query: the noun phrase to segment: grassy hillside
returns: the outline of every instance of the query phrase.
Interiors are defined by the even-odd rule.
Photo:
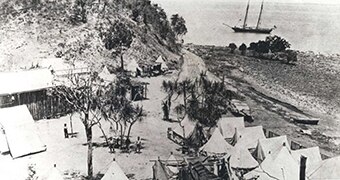
[[[119,61],[119,55],[116,54],[117,49],[106,49],[99,32],[108,30],[111,25],[115,22],[121,22],[133,32],[133,40],[130,48],[124,51],[124,59],[127,64],[132,58],[138,61],[149,62],[155,61],[159,55],[163,55],[169,64],[173,67],[178,67],[177,62],[179,58],[177,54],[180,49],[176,43],[175,36],[171,29],[165,13],[159,6],[152,4],[147,0],[47,0],[12,1],[9,0],[2,2],[0,9],[0,52],[0,70],[10,70],[28,67],[37,62],[37,60],[44,58],[60,57],[67,61],[83,61],[98,67],[104,64],[115,67]]]

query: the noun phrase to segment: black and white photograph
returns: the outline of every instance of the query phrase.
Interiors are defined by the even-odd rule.
[[[334,0],[0,0],[0,180],[340,180],[340,1]]]

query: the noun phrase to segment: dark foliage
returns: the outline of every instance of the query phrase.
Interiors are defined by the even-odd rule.
[[[70,17],[70,20],[72,24],[85,23],[87,22],[87,9],[88,3],[87,5],[87,0],[75,0],[74,4],[72,8],[72,12],[73,11]]]
[[[235,43],[230,43],[228,47],[232,50],[229,52],[233,53],[234,53],[234,52],[237,47]]]
[[[113,49],[117,49],[117,53],[121,53],[123,47],[128,48],[129,48],[133,40],[133,36],[134,36],[133,32],[123,23],[117,20],[107,29],[103,29],[101,30],[99,35],[101,37],[106,49],[110,50]]]
[[[240,52],[241,50],[242,55],[245,55],[247,48],[247,47],[243,42],[239,47]]]
[[[178,15],[179,14],[174,14],[173,16],[172,14],[171,21],[171,26],[173,30],[177,36],[182,36],[186,34],[187,32],[187,28],[185,24],[185,21],[183,17]]]
[[[275,35],[276,36],[270,36],[266,37],[266,40],[265,41],[269,43],[269,47],[270,51],[274,53],[277,52],[282,52],[289,48],[290,48],[290,43],[283,38],[280,37]]]
[[[178,51],[178,48],[176,44],[176,34],[172,28],[171,27],[170,23],[167,18],[167,16],[165,12],[161,7],[156,4],[151,4],[151,1],[147,0],[131,0],[128,6],[131,10],[131,16],[130,14],[131,19],[138,23],[142,23],[148,27],[149,27],[157,32],[157,36],[159,36],[160,40],[161,41],[165,41],[172,51]]]

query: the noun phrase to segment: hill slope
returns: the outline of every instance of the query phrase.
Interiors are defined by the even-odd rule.
[[[159,55],[163,55],[171,67],[178,67],[177,62],[179,58],[177,53],[179,48],[174,39],[174,36],[164,11],[159,7],[150,3],[148,0],[105,0],[92,1],[74,0],[63,0],[59,1],[47,0],[13,1],[8,0],[2,3],[0,9],[0,52],[0,71],[6,71],[16,69],[29,67],[40,59],[47,58],[60,57],[67,61],[83,61],[96,67],[99,67],[104,64],[115,67],[119,59],[116,53],[117,49],[107,50],[99,34],[100,31],[105,30],[116,21],[123,23],[133,32],[134,36],[131,47],[124,51],[124,58],[127,64],[130,59],[135,59],[140,62],[148,62],[155,61]],[[86,18],[86,22],[79,18],[79,12],[84,12]],[[165,27],[167,35],[162,37],[161,30]],[[164,25],[159,28],[158,21],[163,21]]]

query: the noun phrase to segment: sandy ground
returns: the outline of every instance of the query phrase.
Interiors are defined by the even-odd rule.
[[[224,76],[227,87],[232,89],[244,97],[247,104],[251,107],[253,116],[255,120],[253,123],[247,123],[248,126],[252,126],[261,125],[265,128],[282,135],[287,135],[290,140],[298,143],[306,147],[319,146],[322,153],[328,156],[333,156],[340,153],[340,149],[337,143],[333,142],[338,138],[329,136],[324,132],[331,132],[339,126],[339,122],[333,119],[327,119],[331,117],[326,114],[321,114],[316,111],[309,111],[303,106],[299,106],[291,102],[292,96],[282,96],[271,88],[270,91],[267,86],[277,87],[276,83],[266,84],[260,83],[256,80],[263,75],[260,71],[253,70],[250,75],[239,62],[245,61],[256,64],[259,60],[253,59],[244,59],[244,57],[217,50],[214,51],[208,47],[204,51],[198,53],[203,56],[208,68],[208,69],[220,77]],[[304,116],[309,115],[313,117],[319,117],[322,119],[317,126],[298,124],[293,123],[291,118],[294,116]],[[307,130],[310,134],[303,133],[302,130]],[[314,107],[312,104],[310,107]]]
[[[121,153],[119,149],[115,154],[110,154],[108,147],[95,147],[93,153],[93,160],[94,174],[101,174],[105,173],[114,157],[118,163],[130,179],[148,179],[152,178],[152,167],[153,163],[149,160],[155,160],[160,156],[162,160],[168,158],[171,152],[180,157],[180,152],[175,150],[180,147],[166,138],[167,127],[175,127],[179,124],[167,122],[162,120],[163,114],[161,108],[161,103],[166,95],[161,89],[161,82],[164,80],[175,80],[179,72],[172,72],[174,73],[163,76],[148,78],[140,78],[139,80],[150,83],[148,87],[148,99],[134,103],[142,105],[147,113],[147,115],[142,122],[138,122],[133,126],[131,134],[131,140],[136,141],[138,135],[142,138],[143,148],[141,154],[135,153]],[[47,151],[13,160],[10,155],[0,156],[0,169],[1,179],[16,179],[21,180],[26,178],[28,174],[28,164],[34,164],[38,177],[43,178],[47,175],[53,166],[53,164],[57,164],[58,169],[65,174],[65,178],[70,178],[71,171],[79,176],[86,175],[87,169],[87,146],[83,144],[86,142],[85,132],[82,124],[77,116],[73,116],[73,130],[78,133],[78,137],[66,139],[63,136],[63,124],[67,123],[70,128],[69,115],[58,119],[42,120],[36,122],[37,128],[37,132],[41,138],[42,142],[47,145]],[[184,56],[185,61],[192,65],[188,68],[184,68],[180,76],[191,78],[196,67],[195,63],[201,63],[204,61],[197,61],[192,54],[187,52]],[[98,127],[93,127],[93,143],[101,143],[105,141]],[[109,131],[109,122],[103,122],[103,126],[105,130]],[[176,118],[174,114],[171,114],[172,119]],[[189,60],[191,57],[194,61]]]
[[[135,141],[138,135],[142,138],[143,148],[141,154],[131,153],[121,153],[119,150],[114,154],[109,153],[108,147],[95,147],[93,153],[93,158],[94,174],[104,174],[113,158],[115,158],[118,163],[130,179],[151,179],[153,162],[149,162],[158,158],[167,159],[172,151],[176,156],[182,156],[178,150],[179,146],[167,139],[166,132],[168,127],[175,127],[179,124],[164,121],[162,120],[163,114],[161,108],[161,103],[166,95],[161,89],[161,82],[164,80],[182,80],[188,78],[192,79],[197,77],[201,72],[207,70],[203,60],[197,56],[185,50],[183,53],[184,60],[182,69],[178,77],[178,72],[174,72],[165,76],[139,79],[139,80],[150,83],[148,87],[148,100],[134,102],[143,105],[147,115],[142,122],[137,122],[133,127],[130,140]],[[65,174],[64,177],[70,180],[70,172],[80,175],[86,175],[87,169],[87,147],[82,144],[86,142],[83,126],[78,118],[74,118],[73,123],[74,131],[79,133],[77,138],[64,139],[63,134],[63,123],[69,123],[69,116],[57,119],[36,121],[37,131],[43,141],[47,146],[47,151],[40,153],[13,160],[9,155],[4,156],[0,156],[0,179],[26,179],[28,172],[27,168],[29,164],[36,164],[37,175],[41,178],[47,175],[53,166],[53,164],[57,164],[58,169]],[[248,126],[262,125],[267,128],[281,134],[286,134],[289,138],[308,146],[318,145],[317,141],[312,139],[308,136],[298,133],[300,127],[288,122],[279,113],[281,109],[285,110],[283,106],[271,102],[266,98],[260,96],[249,89],[249,84],[242,82],[237,82],[233,79],[224,79],[229,86],[239,93],[245,95],[247,102],[253,109],[253,114],[256,121]],[[94,127],[93,142],[98,143],[105,142],[99,129]],[[216,76],[207,72],[208,78],[219,80]],[[108,130],[110,125],[106,122],[103,122],[104,129]],[[171,115],[172,119],[177,119],[172,110]],[[172,107],[176,107],[176,102],[174,102]]]

